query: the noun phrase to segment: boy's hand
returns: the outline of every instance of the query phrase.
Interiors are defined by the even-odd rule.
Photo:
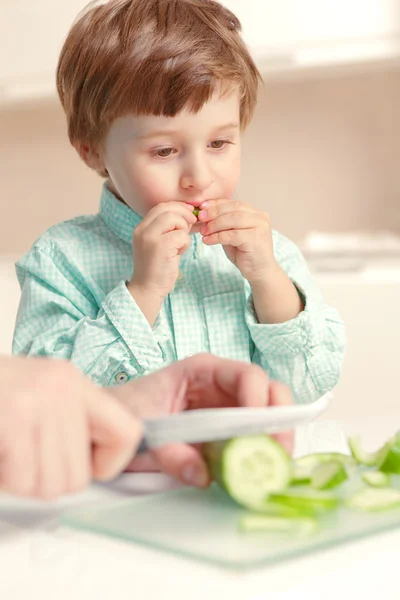
[[[277,264],[274,255],[269,215],[239,201],[221,200],[212,200],[202,203],[198,217],[199,221],[203,223],[200,232],[203,236],[203,242],[208,245],[222,244],[228,258],[237,266],[244,278],[248,280],[250,284],[257,283],[264,280],[267,275]]]
[[[170,202],[159,204],[151,209],[134,231],[133,242],[134,272],[131,280],[128,285],[128,289],[132,292],[139,290],[140,295],[156,298],[162,301],[174,287],[179,271],[180,256],[190,247],[190,238],[189,234],[191,227],[197,220],[193,213],[193,206],[180,202]]]

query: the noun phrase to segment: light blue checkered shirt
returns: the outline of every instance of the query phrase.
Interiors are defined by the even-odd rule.
[[[173,290],[165,300],[155,325],[151,327],[128,291],[124,282],[131,278],[134,266],[132,259],[132,233],[142,218],[117,199],[104,184],[99,215],[76,218],[52,227],[40,237],[31,250],[15,265],[22,291],[13,344],[13,353],[68,358],[82,371],[99,384],[106,386],[136,378],[185,357],[206,351],[224,357],[257,363],[263,367],[272,378],[280,379],[290,385],[298,402],[305,403],[316,399],[334,387],[339,378],[345,346],[344,326],[335,309],[324,305],[319,291],[298,248],[278,232],[273,233],[275,257],[304,296],[306,309],[293,320],[279,324],[259,324],[256,318],[249,284],[226,256],[221,246],[208,247],[202,243],[200,234],[193,234],[190,248],[182,257],[179,277]]]

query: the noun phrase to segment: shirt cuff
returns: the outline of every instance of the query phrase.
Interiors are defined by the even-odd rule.
[[[115,289],[110,292],[102,304],[101,307],[126,344],[135,359],[141,368],[145,370],[155,370],[164,366],[164,358],[162,348],[160,342],[165,336],[165,326],[161,317],[157,318],[156,323],[152,329],[150,325],[137,304],[128,290],[123,280]]]
[[[257,319],[250,286],[246,290],[247,299],[245,310],[245,318],[250,334],[255,345],[260,352],[284,356],[294,355],[308,351],[322,342],[325,322],[319,301],[312,296],[308,297],[304,290],[298,284],[294,283],[305,305],[304,310],[295,318],[283,323],[269,324],[260,324]]]

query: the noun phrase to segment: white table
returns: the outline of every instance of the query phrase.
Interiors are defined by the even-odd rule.
[[[63,509],[123,496],[156,492],[176,487],[175,483],[161,474],[126,474],[109,486],[93,486],[85,493],[51,504],[21,501],[7,497],[0,500],[0,598],[6,600],[33,599],[72,600],[135,599],[211,600],[223,598],[227,600],[279,598],[304,599],[349,598],[381,598],[385,600],[400,598],[398,578],[400,546],[400,529],[243,574],[238,574],[116,540],[59,527],[56,519]],[[321,420],[299,431],[296,443],[296,454],[314,451],[346,451],[343,433],[336,423]],[[345,433],[362,433],[366,448],[372,449],[400,427],[400,412],[396,414],[339,424]]]

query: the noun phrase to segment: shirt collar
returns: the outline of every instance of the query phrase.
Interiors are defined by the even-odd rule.
[[[132,243],[133,232],[137,225],[142,221],[142,217],[121,201],[110,191],[106,182],[103,185],[100,203],[100,215],[105,223],[117,236],[128,244]]]

